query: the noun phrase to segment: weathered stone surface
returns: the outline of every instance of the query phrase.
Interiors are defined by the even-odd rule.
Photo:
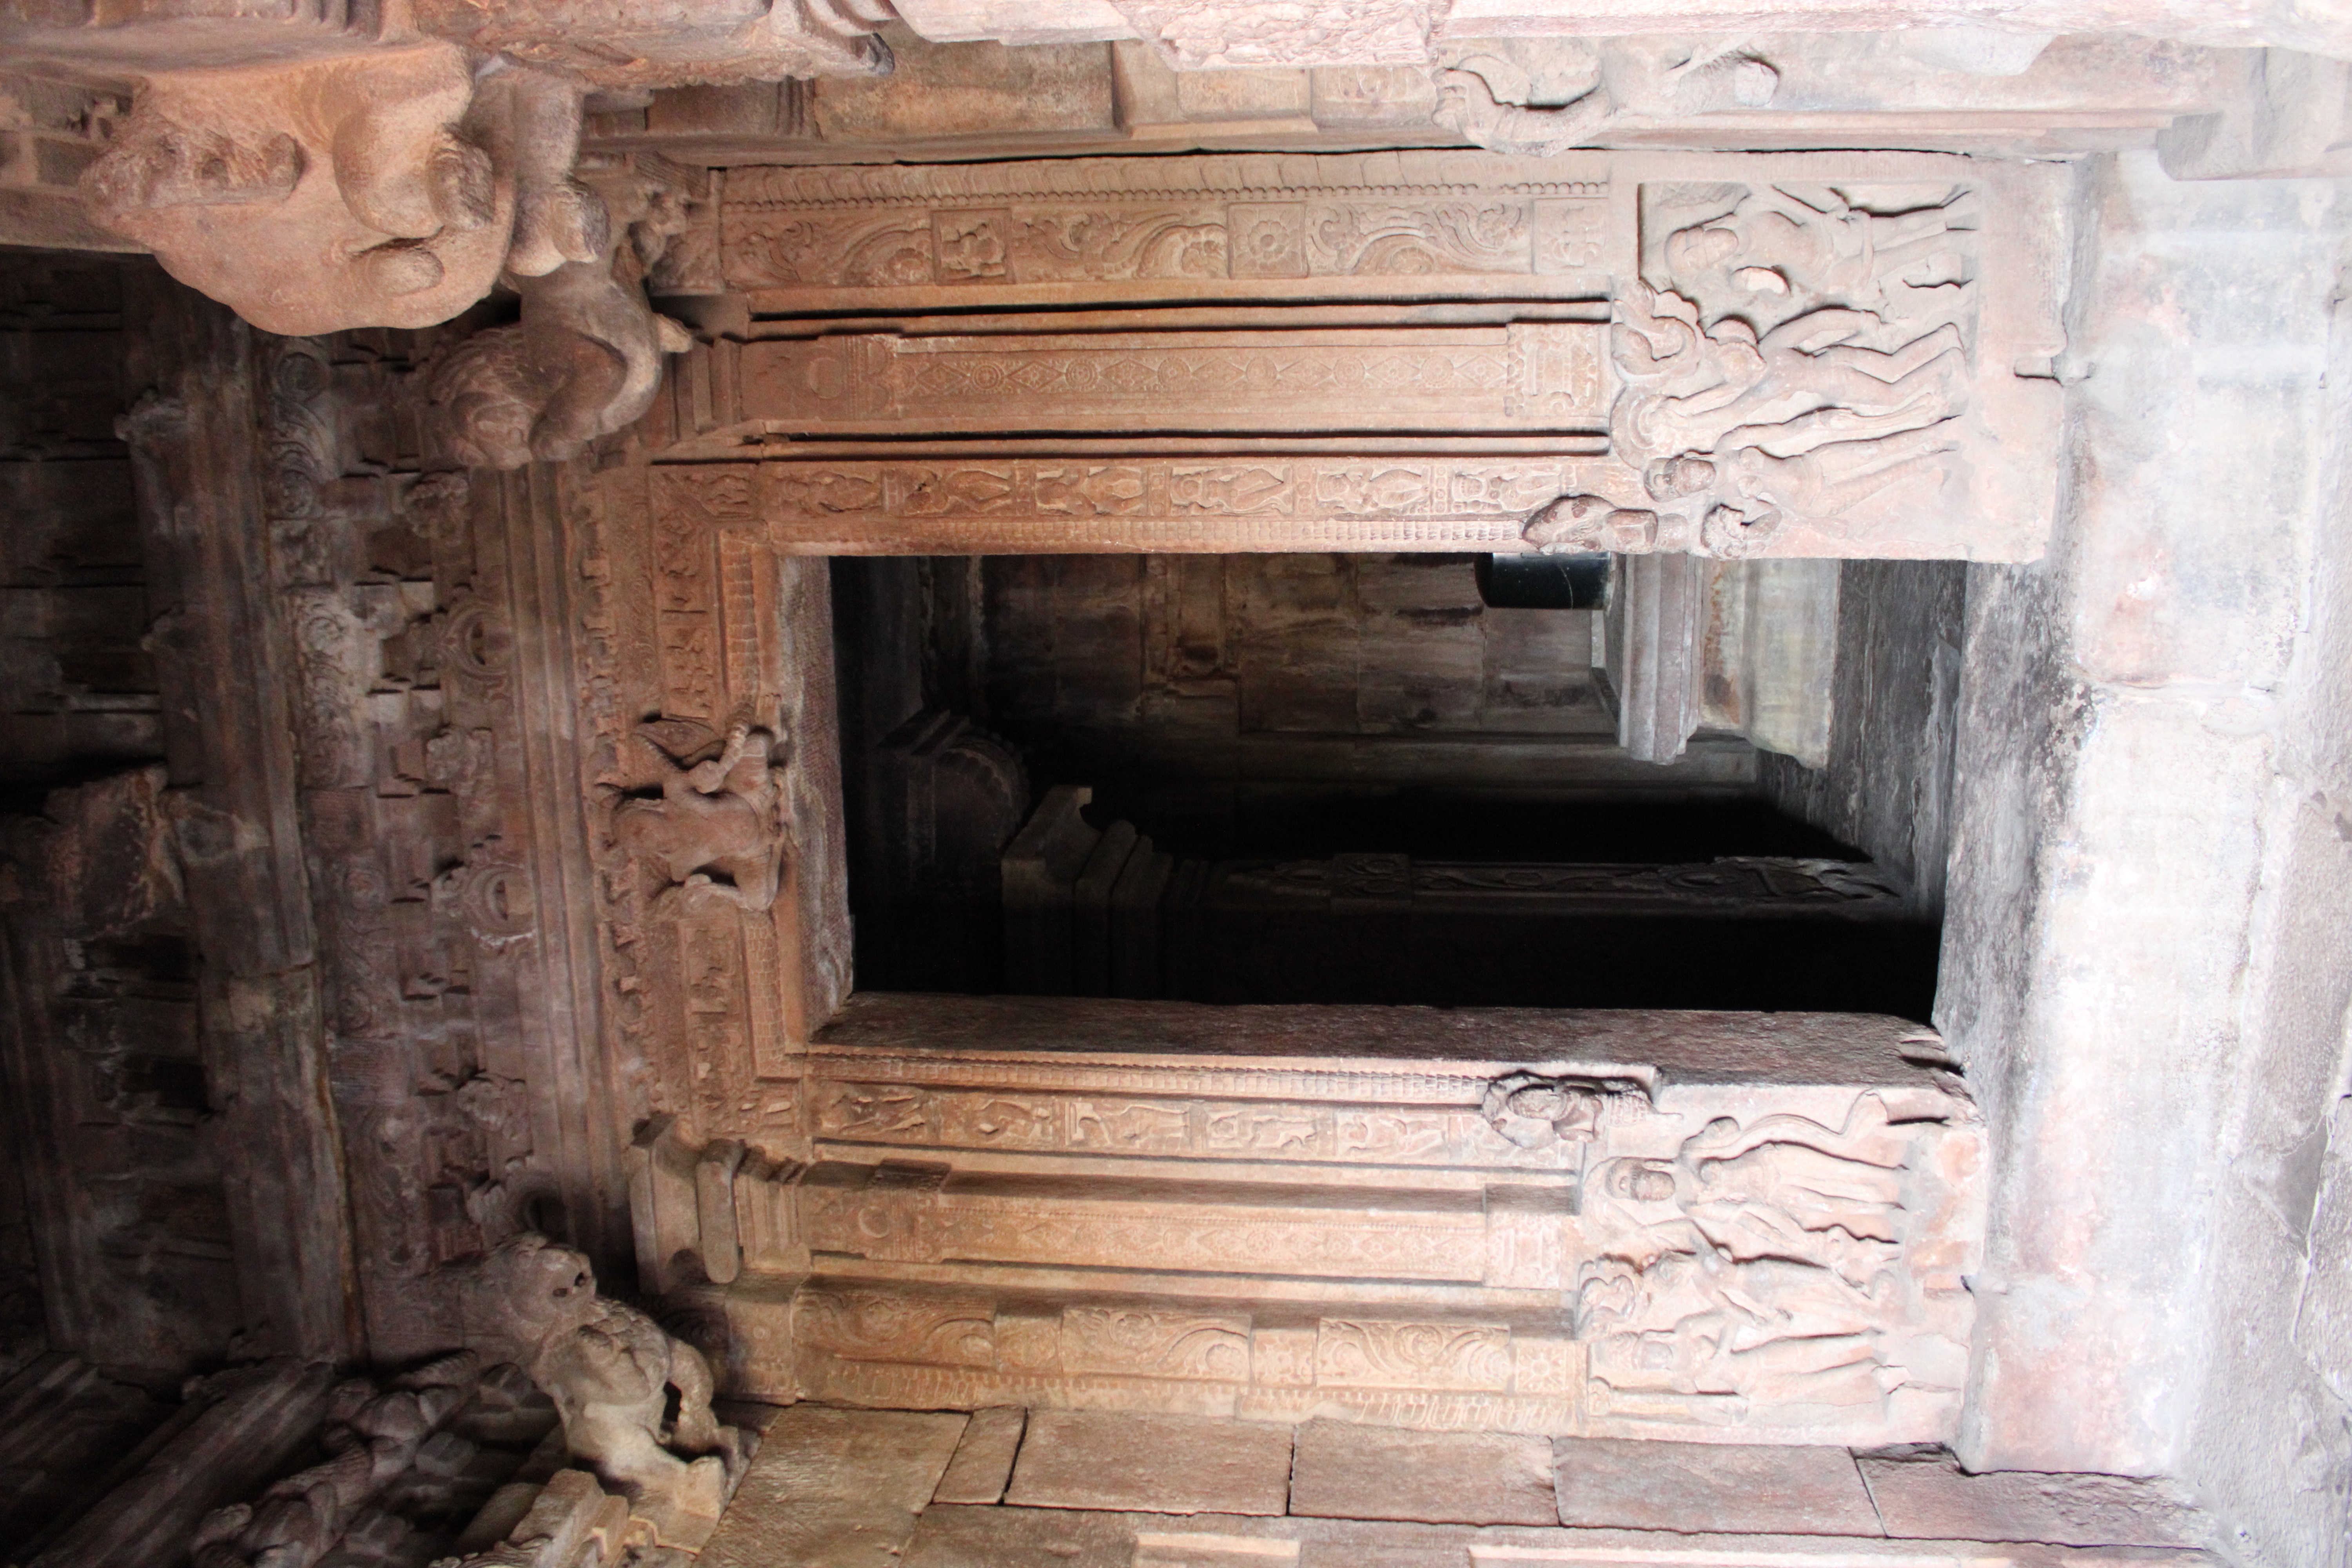
[[[1549,1568],[1605,1563],[1611,1568],[1753,1568],[1759,1563],[1794,1563],[1811,1568],[2210,1568],[2216,1561],[2202,1552],[2070,1548],[1958,1542],[1919,1543],[1876,1539],[1515,1527],[1474,1527],[1222,1515],[1164,1515],[1013,1508],[940,1507],[928,1510],[908,1547],[905,1568],[1452,1568],[1510,1563]]]
[[[961,1415],[850,1411],[801,1405],[781,1412],[764,1433],[761,1449],[720,1524],[698,1558],[710,1568],[892,1568],[953,1453],[966,1421]]]
[[[1536,1432],[1868,1439],[1957,1434],[1970,1462],[2180,1473],[2273,1559],[2318,1562],[2345,1537],[2342,1051],[2342,649],[2312,640],[2340,595],[2342,192],[2168,180],[2340,169],[2341,64],[2151,52],[2069,125],[2164,149],[2076,168],[1934,155],[1521,155],[1608,135],[1787,137],[1799,111],[2016,116],[2024,88],[1914,88],[1890,60],[1989,84],[2095,75],[2098,47],[1987,32],[1810,50],[1732,37],[1703,66],[1623,42],[1465,56],[1466,27],[1625,23],[1476,1],[1360,6],[1317,37],[1247,5],[1135,0],[1029,18],[1098,61],[1106,26],[1154,51],[1167,103],[1095,90],[1085,132],[1213,124],[1269,154],[773,171],[679,172],[633,226],[573,170],[583,85],[682,79],[709,61],[868,66],[882,0],[834,23],[741,11],[546,31],[520,14],[424,19],[526,63],[499,65],[299,6],[269,59],[245,58],[264,5],[146,0],[82,27],[127,85],[152,23],[188,46],[131,110],[24,99],[0,131],[0,185],[47,198],[77,176],[112,216],[276,328],[425,320],[513,275],[527,321],[461,357],[437,337],[257,343],[222,320],[152,310],[131,418],[147,561],[37,554],[7,599],[7,681],[58,649],[53,614],[117,625],[27,731],[109,731],[117,762],[169,752],[167,801],[117,846],[169,849],[187,893],[8,965],[30,995],[90,1007],[57,1035],[110,1112],[43,1097],[36,1160],[121,1190],[113,1242],[204,1310],[143,1368],[284,1350],[339,1363],[446,1341],[452,1269],[526,1224],[619,1261],[622,1146],[645,1125],[690,1152],[691,1203],[649,1217],[650,1267],[751,1390],[941,1406],[1036,1400]],[[1969,678],[1916,689],[1969,707],[1946,1013],[2003,1143],[1993,1160],[1934,1039],[1877,1039],[1867,1076],[1780,1075],[1753,1031],[1557,1018],[1468,1048],[1478,1018],[1313,1014],[1221,1036],[1167,1011],[1053,1025],[981,1001],[896,1041],[822,1037],[846,984],[826,760],[824,550],[1345,548],[2031,555],[2051,516],[2065,530],[2049,569],[1975,577]],[[1484,716],[1484,653],[1445,605],[1360,581],[1379,616],[1436,615],[1427,637],[1249,649],[1285,735]],[[623,435],[662,362],[634,270],[673,226],[696,253],[677,287],[736,285],[642,434]],[[0,418],[32,466],[125,467],[73,374]],[[1311,153],[1273,145],[1388,100],[1507,153]],[[420,382],[454,364],[478,374],[464,461],[596,458],[467,489],[422,433]],[[2105,1483],[2074,1481],[1997,1527],[2106,1534]],[[1107,708],[1139,696],[1105,650],[1150,622],[1104,616],[1068,660]],[[1919,882],[1940,858],[1932,764],[1880,775],[1912,824]],[[51,920],[76,902],[11,857],[9,904]],[[1201,675],[1226,631],[1178,616],[1169,664]],[[784,88],[744,100],[796,136],[824,95]],[[658,845],[700,803],[753,831]],[[1354,858],[1320,875],[1376,905],[1382,869]],[[1977,1256],[1987,1171],[1999,1173],[2000,1253]],[[736,735],[730,788],[680,782]],[[648,716],[698,752],[630,753]],[[2276,17],[2241,16],[2197,37],[2262,43]],[[1253,1552],[1161,1533],[1143,1556]],[[58,1343],[112,1364],[76,1310]]]
[[[1114,1412],[1034,1410],[1005,1500],[1013,1506],[1191,1513],[1282,1514],[1286,1507],[1292,1451],[1292,1429],[1284,1426]]]
[[[1850,1452],[1828,1447],[1766,1447],[1591,1438],[1558,1440],[1555,1445],[1559,1517],[1566,1525],[1690,1531],[1746,1531],[1866,1536],[1879,1533],[1879,1520]]]
[[[905,1551],[904,1568],[1120,1568],[1133,1563],[1136,1516],[1059,1509],[937,1506],[926,1510]],[[1196,1515],[1192,1521],[1206,1525],[1212,1521]]]
[[[1296,1515],[1474,1524],[1551,1524],[1561,1518],[1554,1500],[1551,1444],[1543,1438],[1486,1433],[1407,1432],[1319,1419],[1297,1428],[1289,1510]]]
[[[933,1495],[934,1504],[994,1504],[1003,1497],[1024,1435],[1028,1414],[1018,1406],[995,1406],[973,1412],[954,1456]]]
[[[739,1392],[910,1408],[1047,1402],[1286,1422],[1343,1411],[1377,1425],[1538,1434],[1675,1436],[1736,1426],[1744,1441],[1942,1441],[1954,1425],[1971,1302],[1960,1281],[1979,1242],[1978,1130],[1930,1037],[1895,1020],[1795,1015],[1685,1016],[1670,1029],[1633,1015],[1118,1005],[1077,999],[902,997],[856,999],[803,1058],[816,1163],[762,1178],[824,1268],[808,1280],[729,1289]],[[991,1265],[1062,1282],[1058,1298],[1003,1288],[1003,1274],[908,1279],[906,1264],[943,1270]],[[1570,1292],[1574,1324],[1528,1312],[1527,1290]],[[1717,1351],[1769,1301],[1775,1336]],[[1715,1274],[1697,1271],[1700,1247],[1729,1253]],[[1395,1280],[1446,1289],[1444,1308]],[[1313,1065],[1297,1059],[1310,1038],[1332,1048]],[[691,1251],[685,1230],[658,1247]]]
[[[709,1538],[759,1438],[719,1424],[710,1407],[713,1377],[700,1352],[667,1334],[635,1307],[599,1296],[587,1257],[527,1232],[500,1245],[482,1268],[488,1311],[525,1357],[530,1374],[557,1404],[572,1458],[631,1499],[631,1511],[652,1525],[660,1544],[694,1552]]]
[[[2000,1471],[1969,1475],[1948,1458],[1897,1459],[1864,1458],[1858,1465],[1887,1535],[1898,1538],[2017,1541],[2074,1545],[2197,1546],[2205,1544],[2204,1524],[2175,1488],[2160,1480],[2097,1475]]]
[[[369,325],[430,326],[459,312],[488,290],[506,258],[518,209],[513,157],[497,158],[460,132],[475,94],[462,49],[445,42],[422,42],[362,56],[161,73],[142,90],[115,142],[82,176],[81,186],[101,223],[154,249],[171,273],[268,331],[295,335]]]
[[[134,1568],[175,1556],[193,1537],[201,1518],[214,1507],[248,1495],[294,1460],[313,1438],[327,1407],[335,1372],[330,1364],[285,1358],[215,1375],[207,1393],[214,1400],[81,1520],[57,1538],[35,1562],[41,1568]]]
[[[2129,154],[2094,171],[2080,194],[2088,258],[2074,352],[2097,371],[2072,390],[2078,418],[2071,570],[1970,573],[1940,1021],[1986,1100],[2005,1220],[1978,1282],[1981,1319],[1960,1456],[1973,1468],[2179,1475],[2281,1562],[2325,1562],[2345,1538],[2351,1458],[2338,1399],[2294,1339],[2315,1250],[2309,1219],[2328,1114],[2344,1095],[2341,835],[2345,779],[2343,300],[2336,281],[2351,215],[2339,184],[2169,182],[2152,158]],[[2215,537],[2192,498],[2225,483],[2268,527],[2273,549],[2237,552]],[[2242,259],[2216,270],[2190,259],[2226,252]]]

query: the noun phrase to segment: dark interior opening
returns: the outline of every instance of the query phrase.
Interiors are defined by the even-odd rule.
[[[1495,606],[1481,591],[1476,559],[1459,555],[1093,556],[838,558],[832,565],[857,984],[860,989],[1157,997],[1208,1002],[1877,1011],[1926,1020],[1934,998],[1939,913],[1911,866],[1867,853],[1823,800],[1895,786],[1855,754],[1811,767],[1760,750],[1737,731],[1703,725],[1673,763],[1637,762],[1618,744],[1617,692],[1599,610]],[[1861,583],[1838,612],[1837,680],[1868,689],[1838,721],[1887,728],[1871,694],[1912,650],[1871,645],[1883,585]]]

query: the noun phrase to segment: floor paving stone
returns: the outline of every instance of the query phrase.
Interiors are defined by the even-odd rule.
[[[1853,1457],[1843,1447],[1694,1444],[1642,1439],[1559,1439],[1553,1443],[1559,1521],[1567,1525],[1696,1531],[1759,1531],[1868,1537],[1881,1534],[1880,1522]]]
[[[1108,1412],[1036,1410],[1032,1412],[1005,1501],[1017,1506],[1121,1510],[1179,1514],[1215,1512],[1254,1515],[1281,1515],[1287,1504],[1292,1435],[1288,1426],[1189,1416]]]
[[[974,1412],[932,1500],[935,1504],[992,1504],[1001,1500],[1006,1489],[1025,1427],[1026,1412],[1019,1406],[997,1406]]]
[[[1657,1531],[1456,1525],[1202,1514],[1192,1516],[952,1505],[928,1509],[906,1551],[902,1568],[1756,1568],[1766,1563],[1805,1568],[2221,1568],[2203,1552],[2021,1545],[1788,1535],[1685,1534]]]
[[[701,1552],[697,1568],[895,1568],[919,1514],[932,1496],[967,1424],[961,1414],[862,1411],[798,1405],[778,1413],[765,1430],[759,1452],[717,1530]]]
[[[2194,1546],[2207,1544],[2204,1518],[2166,1481],[2100,1475],[2000,1471],[1969,1476],[1948,1456],[1895,1459],[1865,1458],[1859,1465],[1888,1535],[1910,1539],[1963,1538],[2000,1542],[2034,1542],[2083,1546]]]
[[[1553,1447],[1543,1437],[1497,1433],[1423,1432],[1318,1419],[1298,1428],[1292,1479],[1291,1510],[1294,1514],[1339,1519],[1390,1520],[1465,1524],[1549,1524],[1559,1521],[1552,1479]]]

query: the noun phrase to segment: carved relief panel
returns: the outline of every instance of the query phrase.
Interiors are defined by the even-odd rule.
[[[620,1240],[615,1159],[569,1129],[612,1115],[601,1065],[561,1027],[568,954],[550,884],[563,837],[530,784],[541,763],[522,719],[538,697],[530,641],[515,631],[534,592],[528,538],[515,533],[497,480],[436,471],[418,440],[422,365],[438,344],[428,335],[278,341],[255,366],[264,438],[257,456],[271,595],[283,606],[290,647],[293,764],[323,986],[323,1021],[352,1201],[353,1253],[372,1352],[387,1360],[447,1342],[456,1309],[434,1272],[527,1226],[562,1226],[584,1246],[608,1254]]]
[[[779,559],[754,527],[750,489],[723,474],[620,466],[598,474],[566,469],[561,526],[583,569],[571,673],[584,699],[585,731],[572,757],[587,805],[583,830],[593,863],[599,1018],[633,1118],[674,1114],[702,1138],[742,1138],[780,1155],[800,1147],[798,1053],[810,1030],[848,990],[847,945],[828,602],[822,563]]]
[[[1159,300],[1177,297],[1252,300],[1370,297],[1394,290],[1396,278],[1488,280],[1454,288],[1472,296],[1577,298],[1575,275],[1606,270],[1610,165],[1597,154],[1527,160],[1458,153],[1081,159],[953,165],[747,169],[729,173],[718,219],[724,285],[752,295],[762,310],[928,309],[954,305]],[[1530,277],[1559,279],[1529,290]]]
[[[665,464],[764,458],[760,474],[738,470],[778,548],[815,552],[1316,550],[1676,551],[1715,555],[2034,557],[2043,546],[2055,494],[2058,205],[2047,170],[1919,154],[1580,154],[1550,159],[1437,153],[733,171],[717,217],[725,279],[757,315],[793,315],[688,356],[675,371]],[[831,323],[825,311],[903,311],[901,318]]]
[[[909,1407],[1008,1403],[1213,1412],[1283,1421],[1336,1408],[1387,1424],[1730,1441],[1898,1442],[1944,1439],[1956,1423],[1973,1310],[1962,1280],[1982,1245],[1982,1142],[1976,1116],[1931,1037],[1891,1019],[1795,1016],[1464,1013],[1437,1036],[1368,1009],[1187,1009],[1162,1005],[873,996],[856,999],[813,1047],[806,1082],[814,1163],[747,1179],[724,1147],[696,1151],[667,1126],[639,1150],[640,1257],[653,1279],[735,1280],[708,1305],[733,1326],[740,1384],[755,1392]],[[1290,1056],[1306,1039],[1379,1049],[1393,1026],[1425,1054]],[[1516,1064],[1483,1054],[1506,1041],[1551,1057]]]
[[[743,401],[766,419],[812,436],[953,436],[1062,430],[1145,435],[1204,428],[1301,433],[1378,430],[1598,432],[1608,412],[1602,329],[1593,323],[1537,322],[1488,327],[1002,335],[835,336],[747,343],[739,362]]]

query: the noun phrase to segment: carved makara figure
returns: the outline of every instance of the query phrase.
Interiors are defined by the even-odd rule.
[[[1578,100],[1559,108],[1536,108],[1498,100],[1487,75],[1475,68],[1446,68],[1437,72],[1438,103],[1432,118],[1474,143],[1496,152],[1525,156],[1550,156],[1575,148],[1592,146],[1622,116],[1615,99],[1605,84],[1598,84]]]
[[[704,906],[731,905],[751,912],[768,910],[780,893],[790,833],[782,811],[784,766],[780,745],[771,731],[739,722],[731,728],[717,754],[689,763],[709,733],[700,725],[672,721],[641,726],[634,737],[662,768],[658,797],[624,796],[613,805],[610,832],[614,845],[642,870],[641,888],[657,910],[673,905],[687,913]]]
[[[1435,72],[1438,102],[1432,118],[1479,146],[1519,156],[1547,156],[1601,143],[1626,123],[1769,105],[1778,90],[1779,73],[1736,39],[1691,47],[1687,39],[1615,38],[1598,44],[1581,38],[1517,39],[1500,46],[1485,42]],[[1566,79],[1591,84],[1557,107],[1537,107],[1538,90],[1558,90]]]
[[[1595,1139],[1605,1103],[1611,1095],[1641,1093],[1638,1084],[1618,1079],[1601,1080],[1517,1072],[1500,1077],[1490,1085],[1482,1100],[1481,1114],[1501,1137],[1522,1148],[1538,1148],[1557,1142],[1586,1142]]]
[[[757,1436],[719,1424],[710,1407],[712,1374],[699,1352],[674,1338],[637,1309],[600,1296],[586,1256],[528,1232],[501,1244],[484,1262],[481,1280],[495,1317],[520,1352],[525,1368],[556,1405],[572,1458],[630,1500],[632,1511],[654,1523],[666,1542],[698,1547],[746,1466]],[[677,1404],[674,1418],[665,1418],[673,1392]]]
[[[1635,553],[1655,549],[1663,542],[1660,537],[1660,519],[1654,511],[1620,506],[1607,498],[1584,494],[1559,497],[1531,514],[1523,529],[1523,538],[1547,554],[1600,552]]]
[[[424,43],[333,58],[159,73],[141,92],[113,146],[83,174],[81,186],[95,216],[108,227],[152,248],[173,276],[230,305],[257,327],[289,335],[318,334],[367,324],[418,328],[446,320],[478,300],[494,282],[506,256],[514,216],[515,184],[485,146],[492,132],[473,111],[474,80],[464,53],[449,44]]]

